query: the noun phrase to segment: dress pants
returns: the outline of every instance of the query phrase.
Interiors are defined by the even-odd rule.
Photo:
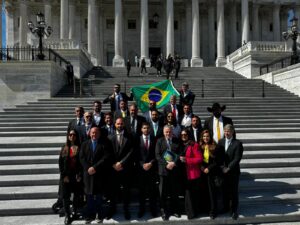
[[[201,198],[200,200],[200,178],[196,178],[198,179],[188,180],[186,181],[185,198],[185,208],[187,216],[189,219],[194,218],[199,212]]]
[[[224,190],[223,188],[224,194],[224,205],[225,209],[231,209],[231,213],[236,213],[237,211],[239,198],[238,194],[239,178],[239,174],[225,174],[224,179]]]

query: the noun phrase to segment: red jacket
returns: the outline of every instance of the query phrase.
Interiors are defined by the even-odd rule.
[[[203,160],[203,157],[201,151],[200,153],[199,144],[197,143],[193,143],[187,147],[185,156],[186,158],[186,163],[187,179],[190,180],[196,179],[200,177],[201,173],[201,164]]]

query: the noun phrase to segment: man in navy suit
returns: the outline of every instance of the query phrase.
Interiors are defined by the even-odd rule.
[[[240,162],[242,158],[243,154],[243,147],[242,142],[234,138],[234,128],[231,124],[227,124],[224,128],[224,132],[225,138],[221,139],[217,146],[218,149],[220,149],[221,158],[223,158],[225,162],[223,169],[224,179],[224,205],[225,209],[229,209],[230,204],[231,206],[231,214],[233,219],[236,220],[238,217],[238,211],[237,213],[238,205],[238,191],[240,172]]]
[[[177,104],[176,103],[177,99],[176,95],[172,95],[170,99],[170,104],[166,105],[164,108],[163,114],[164,112],[164,117],[166,117],[169,112],[173,113],[174,117],[175,117],[178,124],[180,125],[181,121],[180,121],[182,117],[183,113],[183,109],[181,105]]]
[[[145,211],[145,204],[146,196],[149,196],[150,210],[153,217],[156,217],[156,196],[157,192],[156,188],[156,182],[157,166],[155,156],[155,138],[150,135],[150,124],[147,122],[143,122],[141,128],[142,135],[139,138],[139,142],[135,147],[137,171],[138,176],[139,198],[139,208],[138,217],[140,218],[144,215]]]

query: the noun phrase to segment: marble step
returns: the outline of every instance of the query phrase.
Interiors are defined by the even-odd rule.
[[[291,167],[295,167],[300,165],[300,159],[298,158],[288,158],[285,156],[281,157],[283,158],[262,158],[246,159],[242,159],[241,164],[240,162],[241,168],[274,168]]]
[[[4,187],[21,186],[27,186],[46,185],[58,185],[59,181],[59,173],[54,173],[52,174],[38,174],[18,175],[1,175],[0,178],[0,187]]]
[[[299,178],[300,176],[300,168],[298,164],[298,167],[289,167],[279,168],[281,167],[275,168],[242,168],[241,171],[241,175],[243,178],[244,179],[248,178],[249,179],[268,178],[287,178],[285,177],[294,178]]]
[[[58,163],[59,153],[58,154],[50,155],[31,155],[13,156],[0,156],[0,165],[16,165],[35,164],[56,164]]]
[[[20,175],[39,174],[48,174],[59,173],[58,164],[59,163],[54,163],[56,164],[28,164],[8,165],[0,165],[0,175]]]
[[[59,155],[60,149],[59,147],[45,147],[25,148],[19,147],[21,148],[1,148],[0,151],[0,157],[4,157],[19,156],[23,157],[24,156],[38,156]]]

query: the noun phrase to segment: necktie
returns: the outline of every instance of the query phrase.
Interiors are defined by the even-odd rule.
[[[96,141],[92,141],[93,148],[93,152],[95,152],[97,144]]]
[[[154,131],[154,136],[156,136],[158,127],[157,123],[154,123],[154,127],[153,125]]]
[[[126,114],[125,115],[125,111],[122,111],[122,117],[125,118]]]
[[[221,138],[221,134],[220,130],[219,119],[217,119],[217,134],[218,142]]]
[[[176,109],[174,105],[172,105],[172,109],[173,107],[172,112],[172,113],[175,119],[176,117]]]
[[[131,130],[134,134],[135,132],[135,118],[132,117],[131,126]]]
[[[145,139],[145,148],[148,150],[149,149],[148,138],[147,136]]]
[[[122,136],[119,132],[117,135],[117,140],[120,147],[122,143]]]

